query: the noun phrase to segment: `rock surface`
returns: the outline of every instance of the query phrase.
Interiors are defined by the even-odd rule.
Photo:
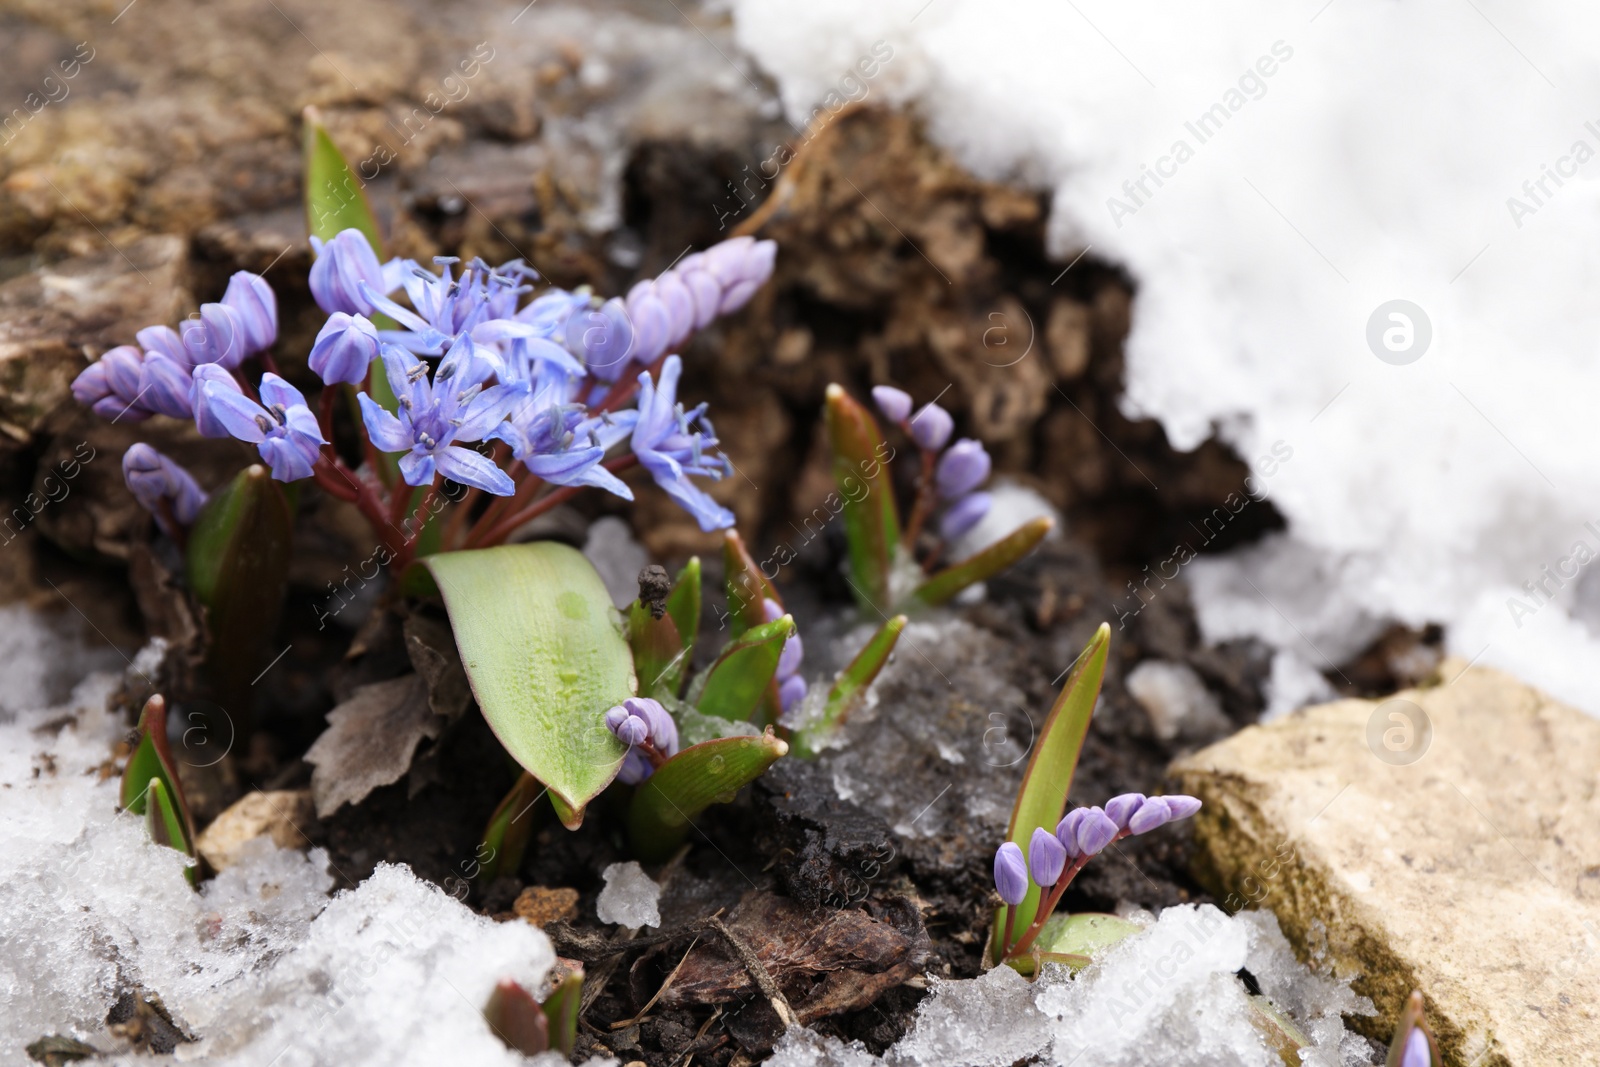
[[[1500,673],[1447,660],[1438,676],[1450,681],[1378,701],[1348,700],[1314,707],[1238,735],[1178,762],[1173,771],[1206,805],[1196,820],[1201,878],[1234,907],[1253,905],[1274,911],[1302,957],[1325,962],[1376,1003],[1381,1015],[1366,1025],[1386,1038],[1407,991],[1421,987],[1449,1063],[1482,1067],[1592,1063],[1600,1041],[1600,975],[1593,958],[1600,945],[1600,802],[1594,780],[1600,761],[1600,723]]]
[[[221,813],[196,839],[196,846],[202,857],[219,872],[239,863],[245,844],[259,837],[269,836],[278,848],[304,849],[311,845],[311,840],[301,829],[315,826],[315,810],[309,790],[276,790],[250,792]]]

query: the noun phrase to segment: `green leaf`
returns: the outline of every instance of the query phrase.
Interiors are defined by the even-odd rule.
[[[748,630],[765,622],[765,600],[770,598],[781,605],[781,600],[775,588],[764,576],[746,548],[736,530],[730,529],[724,533],[724,558],[725,580],[731,636],[737,638]]]
[[[1250,1021],[1263,1036],[1269,1049],[1275,1053],[1286,1067],[1299,1067],[1304,1062],[1300,1054],[1301,1050],[1313,1048],[1313,1043],[1294,1023],[1288,1016],[1277,1008],[1267,997],[1260,995],[1249,995]]]
[[[730,642],[706,673],[703,687],[694,703],[701,712],[729,719],[748,720],[759,708],[772,685],[784,644],[795,628],[792,616],[786,615],[777,620],[754,627]]]
[[[1024,524],[1003,538],[965,560],[942,570],[930,578],[915,590],[914,597],[927,605],[939,605],[947,602],[962,590],[975,583],[992,577],[1026,556],[1052,529],[1054,522],[1048,517],[1038,517]]]
[[[625,749],[604,726],[603,713],[634,693],[631,653],[615,620],[608,591],[591,564],[574,548],[548,541],[434,555],[423,561],[438,583],[472,690],[486,720],[511,755],[547,788],[565,825],[576,829],[587,803],[607,786],[620,766]]]
[[[1101,686],[1109,649],[1110,633],[1108,624],[1102,623],[1071,669],[1062,690],[1039,733],[1013,809],[1006,840],[1017,843],[1026,856],[1033,831],[1041,826],[1052,833],[1064,814],[1068,793]],[[1016,907],[1015,929],[1024,930],[1032,923],[1040,902],[1040,888],[1030,883],[1028,896]],[[996,910],[990,945],[991,959],[1000,957],[1005,907]]]
[[[193,853],[189,840],[185,835],[184,815],[180,813],[160,778],[152,778],[147,785],[145,819],[147,833],[155,843],[184,853],[192,857]],[[192,888],[197,884],[197,867],[192,863],[185,866],[184,875]]]
[[[564,977],[543,1003],[543,1010],[548,1020],[551,1045],[570,1058],[574,1049],[581,1006],[584,971],[576,969]]]
[[[550,1049],[548,1017],[544,1008],[536,1002],[526,989],[514,980],[504,979],[497,984],[483,1010],[485,1021],[506,1046],[527,1056],[535,1056]]]
[[[679,573],[666,603],[667,613],[674,623],[687,653],[685,660],[685,669],[698,639],[701,615],[702,593],[701,559],[692,556]],[[681,672],[678,684],[681,689]]]
[[[728,737],[688,747],[666,761],[636,791],[629,812],[629,834],[636,854],[650,862],[667,858],[686,837],[694,819],[713,803],[731,802],[741,787],[756,779],[789,749],[769,728],[763,735]]]
[[[832,457],[833,474],[842,500],[842,513],[847,539],[851,582],[860,608],[886,616],[891,602],[890,579],[900,536],[899,518],[886,461],[894,456],[871,414],[836,384],[830,384],[826,390],[825,421]]]
[[[1036,942],[1046,953],[1061,953],[1094,959],[1103,954],[1106,949],[1143,930],[1139,925],[1109,914],[1087,912],[1068,915],[1056,914],[1046,921]]]
[[[524,772],[496,808],[487,825],[479,854],[488,856],[480,864],[480,874],[486,884],[503,874],[514,875],[520,868],[535,821],[531,809],[541,794],[541,786],[532,775]]]
[[[1041,952],[1036,950],[1026,955],[1005,959],[1005,964],[1025,976],[1032,976],[1046,963],[1057,963],[1066,967],[1074,973],[1078,972],[1093,962],[1091,958],[1074,954]]]
[[[150,786],[159,781],[162,794],[179,819],[178,830],[170,839],[173,847],[192,855],[195,832],[166,736],[166,704],[163,696],[155,695],[148,700],[142,710],[138,730],[138,740],[130,756],[121,781],[120,798],[122,807],[136,815],[147,815],[150,810]]]
[[[358,229],[364,234],[381,262],[383,245],[376,221],[364,191],[364,184],[357,176],[332,140],[314,108],[308,107],[303,114],[304,128],[305,196],[308,232],[325,242],[346,229]]]
[[[660,698],[661,693],[677,695],[677,681],[681,679],[687,655],[673,618],[669,613],[655,619],[647,607],[637,600],[629,607],[627,624],[628,638],[633,657],[634,669],[638,679],[640,696]]]
[[[211,640],[207,666],[221,698],[219,702],[243,716],[250,709],[249,687],[274,654],[267,641],[274,635],[283,604],[291,556],[293,516],[280,484],[270,477],[266,468],[256,463],[238,474],[227,486],[212,495],[191,529],[186,552],[186,573],[191,590],[206,610],[206,621]],[[247,723],[239,723],[240,733],[248,733]]]
[[[907,622],[907,616],[897,615],[885,622],[844,670],[837,675],[819,718],[796,730],[791,738],[796,755],[802,758],[814,758],[821,742],[839,728],[862,699],[882,668],[888,661]]]

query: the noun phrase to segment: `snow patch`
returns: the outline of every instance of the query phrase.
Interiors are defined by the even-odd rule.
[[[619,924],[632,929],[646,926],[660,927],[661,919],[658,906],[662,890],[658,883],[648,877],[636,860],[610,864],[601,874],[605,884],[597,899],[597,916],[602,922]]]

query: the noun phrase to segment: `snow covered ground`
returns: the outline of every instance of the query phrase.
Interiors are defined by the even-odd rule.
[[[1591,413],[1600,397],[1600,258],[1593,251],[1600,205],[1600,9],[1571,0],[1530,6],[1502,0],[1295,0],[1289,3],[1080,0],[731,0],[738,40],[778,82],[791,119],[799,121],[831,93],[908,103],[928,117],[933,135],[975,171],[1053,189],[1052,244],[1064,265],[1081,250],[1126,266],[1140,286],[1128,349],[1127,412],[1159,418],[1177,447],[1192,448],[1215,431],[1251,460],[1281,441],[1294,451],[1267,489],[1290,530],[1250,551],[1189,566],[1208,637],[1256,633],[1283,650],[1281,704],[1296,688],[1310,695],[1306,664],[1325,669],[1371,637],[1385,620],[1446,623],[1451,650],[1503,668],[1600,714],[1600,675],[1587,669],[1600,645],[1600,515],[1600,422]],[[894,56],[865,84],[853,69],[889,48]]]

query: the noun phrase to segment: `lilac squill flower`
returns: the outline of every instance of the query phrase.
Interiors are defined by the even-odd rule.
[[[242,389],[232,374],[217,364],[203,364],[192,369],[189,400],[198,431],[203,437],[220,439],[234,436],[219,417],[211,398],[211,388],[242,395]]]
[[[877,386],[872,389],[871,394],[879,410],[891,423],[898,425],[903,424],[911,412],[912,400],[909,394],[893,386]]]
[[[1082,816],[1077,828],[1077,843],[1080,854],[1086,856],[1096,855],[1117,838],[1118,829],[1113,821],[1098,807],[1088,808],[1086,814]]]
[[[1063,846],[1069,858],[1077,858],[1081,853],[1078,843],[1078,828],[1088,810],[1084,808],[1076,808],[1066,814],[1059,822],[1055,832],[1058,839]]]
[[[719,284],[722,290],[716,314],[727,315],[743,306],[750,298],[772,275],[777,245],[771,240],[758,241],[748,235],[729,239],[710,248],[703,255],[703,267]]]
[[[806,696],[808,689],[808,684],[802,676],[795,674],[781,682],[779,688],[779,699],[781,710],[787,712]]]
[[[711,453],[717,442],[708,420],[704,419],[705,403],[687,413],[675,398],[682,367],[680,358],[674,354],[664,361],[659,384],[654,383],[648,373],[639,375],[638,423],[634,427],[631,444],[634,452],[659,486],[695,518],[704,532],[733,526],[735,516],[688,480],[691,475],[719,479],[731,469],[726,459]],[[695,429],[697,422],[704,429]]]
[[[361,287],[364,283],[381,295],[393,290],[393,286],[386,284],[384,270],[365,235],[359,229],[351,228],[340,232],[325,243],[314,237],[310,238],[316,258],[309,274],[309,283],[315,301],[324,312],[371,315],[375,310]]]
[[[1122,830],[1128,830],[1129,820],[1146,800],[1145,795],[1137,793],[1127,793],[1113,797],[1104,804],[1104,812]]]
[[[1191,817],[1202,808],[1202,801],[1195,797],[1181,794],[1176,794],[1162,797],[1171,812],[1172,821],[1175,821]]]
[[[257,445],[260,455],[270,465],[274,479],[287,482],[310,477],[324,442],[316,417],[308,408],[301,393],[277,375],[268,372],[262,378],[260,387],[261,405],[215,381],[204,384],[201,390],[211,412],[233,437]]]
[[[125,452],[122,463],[125,482],[137,501],[154,516],[158,524],[169,537],[178,537],[180,529],[192,525],[207,497],[190,474],[173,461],[145,443],[135,443]]]
[[[185,367],[193,366],[189,357],[176,330],[164,325],[157,325],[140,329],[135,335],[138,342],[147,354],[160,354]]]
[[[145,353],[140,372],[140,402],[143,407],[156,413],[177,418],[189,418],[193,416],[190,395],[192,376],[188,367],[158,352]]]
[[[693,329],[704,329],[719,313],[723,294],[720,282],[704,266],[704,253],[695,253],[681,260],[674,271],[691,296],[694,308]]]
[[[633,359],[647,366],[664,353],[672,340],[673,322],[668,307],[657,291],[653,280],[645,280],[638,283],[629,291],[625,303],[626,311],[633,327]]]
[[[654,699],[633,697],[608,710],[603,718],[607,728],[630,748],[618,773],[618,779],[626,784],[636,784],[651,776],[654,769],[652,761],[636,747],[647,741],[663,756],[669,758],[678,752],[679,740],[676,724],[662,705]]]
[[[1029,865],[1033,880],[1042,887],[1052,887],[1059,881],[1067,860],[1067,852],[1055,835],[1042,828],[1035,828],[1030,840]]]
[[[803,659],[803,644],[797,631],[786,639],[775,675],[779,683],[779,694],[781,710],[786,712],[805,695],[809,686],[798,673]],[[773,622],[783,617],[785,612],[782,606],[770,598],[765,598],[763,604],[763,614],[766,622]]]
[[[1172,813],[1163,797],[1149,797],[1130,816],[1127,828],[1131,834],[1143,834],[1155,829],[1171,821]]]
[[[271,348],[276,341],[278,329],[278,313],[275,295],[270,286],[258,275],[245,271],[239,271],[232,275],[221,302],[235,311],[242,325],[245,347],[251,353],[259,353]]]
[[[910,433],[916,443],[924,450],[936,452],[944,447],[953,429],[953,419],[947,411],[935,403],[929,403],[912,416],[908,425]]]
[[[328,386],[339,383],[360,384],[365,380],[372,361],[380,357],[379,332],[365,316],[334,312],[316,336],[308,360],[309,366]]]
[[[229,306],[218,303],[208,303],[201,306],[198,318],[188,318],[181,323],[178,331],[189,363],[195,365],[215,363],[229,370],[235,369],[251,354],[245,325],[239,313]]]
[[[989,493],[980,491],[967,494],[941,514],[939,521],[940,537],[947,541],[957,538],[974,527],[986,516],[992,505],[992,498]]]
[[[1008,905],[1014,906],[1021,903],[1027,896],[1029,889],[1027,866],[1020,846],[1008,841],[999,847],[994,862],[994,879],[996,888],[1002,900]]]
[[[613,298],[597,308],[577,312],[567,320],[564,339],[567,349],[580,359],[589,373],[599,380],[612,382],[622,375],[633,358],[634,327],[622,300]]]
[[[974,490],[988,478],[991,468],[991,459],[981,443],[973,439],[963,438],[951,445],[941,456],[936,467],[935,484],[940,498],[947,501],[953,501]]]
[[[75,399],[81,404],[91,407],[95,414],[111,421],[135,422],[147,418],[152,412],[140,405],[141,395],[142,354],[136,347],[123,345],[109,350],[76,377],[71,388]]]

